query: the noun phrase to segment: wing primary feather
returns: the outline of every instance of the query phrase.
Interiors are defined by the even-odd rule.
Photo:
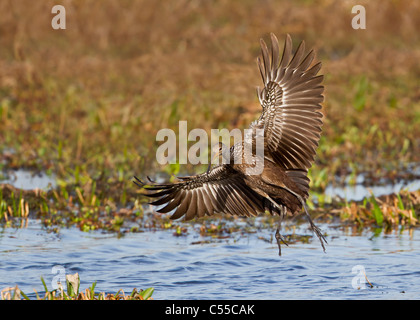
[[[162,213],[167,213],[173,210],[178,207],[183,200],[185,196],[185,191],[184,193],[181,189],[175,196],[173,200],[164,207],[157,210],[157,212]]]
[[[207,214],[210,216],[214,214],[214,210],[211,199],[210,200],[211,195],[207,189],[205,185],[203,187],[203,199]]]
[[[272,33],[270,34],[272,46],[271,53],[272,53],[271,60],[271,79],[274,79],[279,65],[280,53],[278,40],[276,36]]]
[[[293,70],[297,68],[301,62],[302,57],[304,53],[305,47],[305,43],[303,40],[299,45],[287,68]]]
[[[257,59],[257,63],[262,79],[264,84],[266,84],[265,72],[263,64],[260,58],[258,56]]]
[[[188,191],[191,195],[191,199],[190,199],[188,204],[188,208],[185,214],[185,221],[188,221],[194,218],[194,217],[197,213],[197,189],[192,189],[194,190]]]
[[[264,74],[265,84],[266,84],[271,80],[269,75],[270,69],[270,63],[269,59],[268,50],[267,46],[263,39],[260,39],[260,42],[263,60],[264,68]]]
[[[285,41],[285,43],[281,61],[278,69],[280,70],[280,71],[285,69],[288,64],[289,63],[292,50],[292,42],[291,38],[289,34],[287,34]],[[277,78],[279,77],[279,75],[278,73],[276,80],[277,82]]]
[[[302,72],[305,72],[308,67],[309,67],[313,60],[315,56],[315,54],[313,50],[311,50],[302,61],[298,67]]]
[[[206,208],[204,202],[202,191],[202,188],[198,188],[197,191],[197,216],[201,218],[202,217],[204,216],[206,212]]]
[[[182,217],[186,212],[188,208],[188,206],[190,202],[191,196],[191,192],[185,191],[185,197],[180,201],[180,205],[178,207],[175,212],[170,218],[171,219],[177,219]]]

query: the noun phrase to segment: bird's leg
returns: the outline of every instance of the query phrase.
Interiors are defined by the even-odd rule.
[[[281,224],[283,217],[284,208],[282,208],[279,218],[278,227],[276,231],[275,235],[277,242],[279,250],[279,256],[281,256],[281,242],[283,242],[287,247],[288,245],[282,235],[280,234]]]
[[[279,250],[279,256],[281,256],[281,242],[283,242],[287,247],[288,245],[282,235],[280,234],[281,224],[286,209],[282,206],[281,206],[272,199],[269,195],[265,194],[266,198],[271,202],[273,203],[275,207],[277,207],[280,211],[278,227],[275,234],[275,238],[276,238]]]
[[[306,214],[307,219],[310,224],[311,228],[317,236],[319,239],[324,252],[325,252],[325,249],[324,242],[327,243],[327,242],[325,238],[322,234],[321,230],[314,224],[308,212],[307,208],[306,203],[302,197],[293,191],[285,187],[281,187],[286,190],[292,194],[297,197],[297,198],[301,203],[303,207]]]

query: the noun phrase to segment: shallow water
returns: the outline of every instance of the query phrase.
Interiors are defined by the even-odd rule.
[[[86,233],[74,228],[62,229],[57,233],[49,232],[41,226],[40,221],[30,219],[26,228],[0,228],[0,289],[16,285],[31,298],[35,297],[33,289],[42,292],[43,288],[40,277],[44,278],[50,291],[59,276],[79,272],[82,291],[97,280],[96,292],[116,293],[121,288],[128,294],[134,288],[155,287],[153,298],[158,299],[420,299],[420,229],[376,236],[370,230],[356,236],[334,224],[318,224],[327,235],[327,252],[323,253],[318,240],[313,238],[307,243],[297,242],[283,247],[282,258],[277,255],[277,245],[260,239],[270,239],[274,230],[262,229],[255,233],[246,234],[234,233],[232,237],[219,240],[201,236],[193,230],[185,236],[175,237],[172,230],[127,234],[122,238],[97,231]],[[3,182],[25,189],[40,188],[44,189],[54,185],[54,178],[46,175],[34,175],[25,171],[16,171],[14,176]],[[325,194],[332,197],[337,195],[348,200],[360,200],[370,193],[359,177],[355,185],[342,188],[327,187]],[[369,187],[376,196],[397,192],[403,188],[420,189],[420,181],[414,181],[407,184],[376,186]],[[303,223],[294,231],[298,235],[313,235]],[[363,270],[374,287],[367,286]],[[210,243],[193,244],[204,240],[210,240]],[[286,229],[282,234],[287,235],[292,232]]]
[[[113,234],[104,234],[98,231],[85,233],[73,228],[61,230],[57,233],[47,233],[37,220],[29,220],[27,228],[19,229],[8,228],[0,230],[0,289],[17,284],[29,297],[34,297],[33,290],[44,291],[39,277],[43,276],[49,289],[58,273],[52,273],[53,266],[62,266],[67,274],[80,273],[82,291],[97,280],[96,292],[116,293],[120,288],[129,293],[134,288],[155,287],[154,299],[420,299],[420,230],[405,231],[374,237],[372,232],[366,231],[360,235],[353,235],[331,224],[319,224],[322,230],[327,232],[327,252],[323,252],[316,237],[306,243],[290,243],[288,247],[283,246],[283,255],[279,258],[276,244],[260,240],[259,235],[269,240],[274,230],[262,229],[258,234],[234,235],[230,238],[204,244],[191,244],[198,241],[212,239],[203,237],[194,232],[182,237],[175,237],[172,230],[128,234],[119,239]],[[362,266],[373,288],[366,287],[361,272],[351,273],[354,266]],[[296,229],[295,234],[312,235],[305,223]],[[284,235],[291,234],[286,229]]]
[[[325,188],[324,195],[333,199],[337,197],[350,201],[361,201],[366,197],[370,197],[372,193],[376,197],[387,195],[394,193],[398,193],[402,190],[415,191],[420,189],[420,179],[415,179],[408,181],[401,181],[394,183],[386,183],[379,185],[366,185],[364,179],[363,175],[359,175],[356,179],[356,183],[353,185],[347,184],[344,186],[335,186],[330,184]]]
[[[6,179],[0,181],[0,183],[5,184],[10,184],[16,188],[26,190],[30,190],[38,188],[39,189],[47,189],[56,187],[56,181],[55,176],[49,176],[43,172],[37,173],[33,173],[32,171],[23,169],[13,170],[8,171],[5,175]]]

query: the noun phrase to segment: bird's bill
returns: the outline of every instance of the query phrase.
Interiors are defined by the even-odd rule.
[[[215,158],[216,160],[217,156],[218,158],[220,154],[219,152],[215,152],[211,158],[210,162],[209,162],[207,170],[207,174],[208,174],[211,168],[211,166],[214,161]]]

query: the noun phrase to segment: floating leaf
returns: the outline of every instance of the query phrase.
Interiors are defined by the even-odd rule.
[[[140,296],[145,300],[146,300],[151,297],[154,291],[154,289],[155,288],[151,287],[147,289],[146,289],[139,293]]]

